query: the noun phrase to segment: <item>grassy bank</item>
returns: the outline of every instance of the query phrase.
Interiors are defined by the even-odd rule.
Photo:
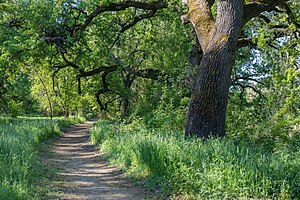
[[[0,199],[12,200],[25,199],[39,199],[39,195],[36,190],[33,184],[37,182],[41,175],[40,171],[41,171],[39,160],[37,156],[37,150],[44,140],[51,137],[61,135],[61,128],[80,121],[77,119],[56,118],[52,120],[44,118],[29,118],[19,118],[15,119],[11,118],[0,118]]]
[[[93,128],[91,136],[93,142],[99,144],[102,151],[106,152],[110,157],[110,161],[117,164],[129,173],[133,177],[142,180],[146,180],[147,184],[154,187],[161,188],[165,195],[182,195],[197,199],[222,199],[226,198],[265,199],[271,198],[282,199],[300,199],[300,157],[299,140],[293,141],[292,145],[285,145],[281,148],[270,148],[269,145],[259,144],[240,139],[239,140],[229,137],[221,139],[219,138],[212,138],[205,141],[198,139],[186,139],[182,133],[166,131],[147,130],[141,123],[137,122],[128,125],[120,124],[115,124],[108,121],[101,121]]]

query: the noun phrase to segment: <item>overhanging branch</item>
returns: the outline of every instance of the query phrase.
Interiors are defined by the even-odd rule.
[[[118,65],[113,65],[109,66],[102,66],[89,71],[83,71],[79,73],[76,77],[76,79],[78,83],[78,94],[80,94],[82,93],[81,88],[81,78],[86,77],[94,76],[95,75],[104,72],[105,76],[103,77],[107,78],[105,77],[111,72],[116,71],[120,68],[119,67]],[[159,75],[159,71],[157,70],[152,69],[136,70],[129,68],[131,67],[127,67],[122,69],[129,74],[144,78],[148,78],[156,80],[158,80]]]
[[[128,9],[126,8],[131,8],[131,7],[140,9],[145,10],[156,10],[164,8],[167,8],[167,3],[166,3],[162,1],[146,2],[142,2],[131,0],[126,0],[128,1],[124,1],[115,3],[110,3],[106,5],[101,5],[96,7],[96,8],[92,13],[87,16],[83,24],[82,25],[78,25],[74,30],[73,35],[76,35],[77,32],[81,30],[84,30],[93,20],[96,17],[101,13],[109,11],[120,11]]]
[[[243,26],[249,21],[254,18],[260,15],[262,12],[267,11],[273,11],[271,10],[275,9],[275,5],[271,4],[256,2],[251,2],[253,3],[246,4],[244,7],[244,11],[242,23]]]

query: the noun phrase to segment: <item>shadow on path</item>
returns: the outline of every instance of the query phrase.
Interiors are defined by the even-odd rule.
[[[142,189],[132,186],[125,176],[119,172],[116,168],[110,167],[102,154],[100,154],[96,147],[90,143],[88,132],[94,121],[89,121],[82,124],[68,128],[63,136],[54,143],[53,152],[51,159],[55,168],[57,168],[59,180],[61,183],[57,186],[57,190],[61,191],[62,195],[61,199],[97,200],[131,200],[156,199],[146,194]]]

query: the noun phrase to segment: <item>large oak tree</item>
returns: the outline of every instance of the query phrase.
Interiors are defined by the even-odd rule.
[[[215,2],[214,0],[188,0],[187,4],[189,8],[188,14],[182,17],[184,22],[190,21],[192,23],[202,50],[201,53],[202,58],[200,64],[195,70],[193,80],[192,90],[186,123],[186,135],[195,135],[201,137],[207,137],[211,135],[221,136],[225,136],[225,125],[226,111],[231,74],[235,59],[235,54],[242,29],[248,21],[266,11],[270,12],[274,10],[286,11],[288,15],[291,11],[288,6],[286,0],[254,0],[250,2],[241,0],[219,0]],[[214,5],[216,5],[216,16],[214,16],[212,10]]]

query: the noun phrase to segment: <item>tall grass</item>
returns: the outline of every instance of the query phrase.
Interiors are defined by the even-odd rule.
[[[211,138],[205,141],[194,138],[185,138],[182,133],[150,130],[146,130],[144,126],[139,123],[135,123],[127,125],[121,124],[115,124],[105,121],[101,121],[93,128],[91,136],[94,143],[100,144],[102,151],[108,153],[111,161],[120,166],[135,178],[146,178],[148,182],[162,189],[165,194],[185,195],[200,199],[206,199],[243,198],[248,199],[253,198],[300,199],[300,158],[299,141],[293,144],[299,148],[291,148],[271,149],[262,145],[232,138]]]
[[[75,119],[70,120],[70,119],[59,118],[52,120],[44,118],[20,118],[16,119],[10,118],[0,118],[0,199],[6,200],[31,199],[39,199],[33,184],[39,177],[38,169],[39,167],[39,160],[37,156],[37,147],[46,139],[61,134],[60,129],[71,123],[75,123]]]

